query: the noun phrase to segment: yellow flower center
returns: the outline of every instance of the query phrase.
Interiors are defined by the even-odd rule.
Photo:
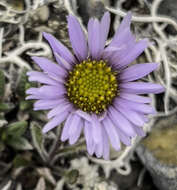
[[[70,71],[67,80],[66,86],[68,99],[78,108],[86,112],[99,114],[103,112],[112,102],[113,98],[117,95],[118,90],[118,86],[116,77],[116,73],[112,71],[111,67],[108,66],[106,62],[102,60],[98,61],[94,60],[92,61],[89,59],[75,65],[72,71]]]

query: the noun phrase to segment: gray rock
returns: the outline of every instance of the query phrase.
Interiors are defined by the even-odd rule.
[[[166,0],[162,1],[159,7],[158,13],[162,15],[170,16],[171,17],[177,21],[177,1],[175,0]],[[176,35],[177,33],[173,26],[169,25],[166,29],[168,33],[173,34],[171,35]]]
[[[106,0],[99,1],[91,0],[90,1],[86,0],[81,0],[83,1],[78,0],[77,2],[78,6],[78,12],[82,18],[83,20],[83,22],[86,26],[90,17],[95,17],[99,19],[101,18],[106,10],[105,7],[105,5],[108,5],[108,1]]]
[[[137,153],[141,160],[144,165],[150,173],[153,179],[155,185],[161,190],[177,190],[177,135],[177,114],[175,114],[171,116],[170,117],[162,118],[156,123],[150,135],[144,140],[142,142],[137,148]]]
[[[177,1],[175,0],[164,0],[166,1],[162,1],[159,7],[159,12],[160,14],[164,14],[170,16],[171,16],[175,19],[177,20],[177,10],[176,12],[177,8]]]
[[[26,37],[27,41],[29,39],[31,40],[37,37],[38,32],[47,32],[52,34],[58,39],[65,45],[70,48],[70,43],[69,39],[68,32],[67,20],[68,12],[65,8],[65,7],[60,5],[59,2],[54,2],[56,3],[52,3],[47,6],[43,6],[37,9],[30,14],[28,21],[25,26],[27,31],[26,33]]]

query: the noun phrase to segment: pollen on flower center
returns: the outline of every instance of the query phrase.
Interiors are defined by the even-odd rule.
[[[109,105],[110,105],[113,99],[116,95],[118,91],[118,86],[116,77],[116,73],[109,67],[105,61],[101,60],[100,61],[92,60],[89,59],[75,65],[72,71],[69,72],[67,79],[66,87],[67,89],[67,95],[70,101],[78,108],[86,112],[99,114],[104,111],[107,107]]]

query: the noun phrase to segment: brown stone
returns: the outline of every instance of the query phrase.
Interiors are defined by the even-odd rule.
[[[137,153],[145,167],[148,169],[153,178],[153,180],[157,187],[161,190],[177,190],[177,114],[168,117],[162,118],[161,118],[157,121],[148,137],[143,140],[141,144],[137,147]]]

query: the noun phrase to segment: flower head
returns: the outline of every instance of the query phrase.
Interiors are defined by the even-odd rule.
[[[128,13],[121,23],[112,40],[108,46],[105,45],[109,30],[110,20],[110,15],[106,11],[100,22],[96,19],[90,18],[88,25],[88,44],[83,31],[77,19],[71,15],[68,16],[68,21],[69,35],[74,55],[60,42],[53,36],[47,33],[43,33],[45,39],[47,40],[51,47],[57,63],[56,64],[44,57],[33,57],[34,62],[44,71],[42,72],[32,71],[28,72],[29,81],[36,81],[44,84],[38,88],[31,88],[26,91],[28,95],[27,99],[38,99],[34,105],[34,110],[50,110],[47,116],[51,120],[44,126],[43,131],[45,133],[64,122],[64,125],[61,136],[62,141],[69,140],[69,144],[74,144],[78,139],[83,131],[85,136],[88,152],[91,156],[95,153],[97,157],[103,156],[104,159],[109,159],[109,141],[115,150],[120,150],[121,146],[121,142],[126,145],[131,145],[131,138],[137,135],[143,136],[144,133],[141,127],[148,121],[147,115],[155,113],[155,110],[148,104],[152,100],[148,97],[140,95],[150,93],[159,93],[164,91],[162,85],[144,82],[135,81],[147,75],[158,67],[157,63],[134,64],[128,67],[144,50],[148,45],[148,41],[145,39],[136,42],[135,38],[130,31],[131,13]]]

